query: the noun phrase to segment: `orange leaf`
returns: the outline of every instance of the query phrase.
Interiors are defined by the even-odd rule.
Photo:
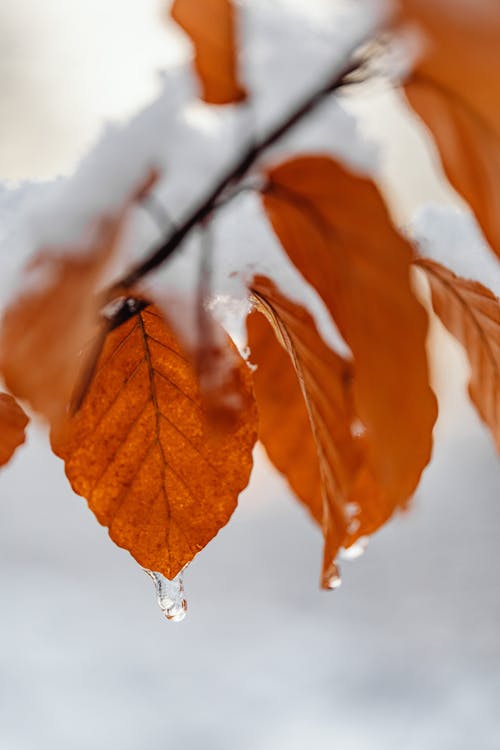
[[[434,309],[446,327],[465,348],[471,369],[471,378],[469,388],[471,397],[483,419],[490,429],[500,453],[500,302],[490,291],[479,283],[461,278],[440,264],[426,259],[419,259],[416,264],[425,271],[430,284]]]
[[[500,85],[500,3],[471,2],[468,9],[464,6],[459,13],[448,0],[403,0],[403,20],[417,21],[428,37],[422,58],[404,88],[410,103],[433,133],[449,180],[474,211],[492,248],[500,256],[500,222],[498,218],[498,206],[500,202]]]
[[[287,478],[293,490],[309,509],[316,521],[322,525],[325,537],[323,575],[325,579],[346,534],[348,520],[345,508],[346,490],[359,461],[349,430],[353,415],[347,386],[352,375],[350,366],[323,343],[309,314],[302,308],[286,300],[268,279],[258,276],[253,282],[251,290],[258,310],[264,314],[252,313],[247,320],[248,340],[252,362],[258,365],[254,375],[254,390],[259,410],[259,437],[274,464]]]
[[[236,26],[235,10],[232,0],[174,0],[171,12],[173,19],[180,25],[193,41],[195,53],[195,66],[202,85],[202,98],[209,104],[226,104],[241,101],[246,98],[246,92],[239,82],[237,70]]]
[[[252,450],[256,437],[256,412],[251,389],[251,376],[245,363],[240,359],[242,391],[239,420],[226,430],[214,429],[205,418],[196,377],[177,340],[154,306],[149,306],[108,334],[90,387],[81,408],[68,422],[65,433],[53,437],[54,451],[65,460],[66,473],[74,491],[85,497],[100,523],[108,527],[111,539],[129,551],[141,565],[172,578],[205,546],[229,519],[236,506],[238,494],[247,485],[252,465]]]
[[[356,375],[353,387],[355,409],[366,429],[370,448],[370,461],[377,479],[393,506],[401,504],[412,494],[430,457],[432,445],[432,429],[436,416],[435,398],[429,386],[425,346],[427,319],[425,312],[412,293],[410,279],[411,248],[394,229],[377,190],[370,181],[350,174],[328,157],[305,156],[292,159],[268,171],[269,184],[263,196],[264,206],[274,229],[291,260],[322,297],[353,354]]]
[[[80,364],[78,355],[95,332],[99,309],[96,289],[105,269],[118,246],[128,204],[115,217],[102,219],[95,228],[90,246],[79,248],[50,248],[42,250],[26,265],[24,287],[7,308],[0,324],[0,367],[7,385],[14,395],[29,402],[33,409],[43,415],[55,427],[63,418],[74,387]]]
[[[353,366],[328,347],[320,336],[310,315],[300,306],[286,299],[266,277],[258,277],[253,281],[251,290],[258,310],[266,317],[253,312],[247,320],[248,340],[252,360],[257,366],[254,376],[254,390],[259,411],[259,437],[275,467],[286,476],[292,488],[324,530],[325,542],[322,582],[327,589],[335,570],[332,564],[340,547],[348,547],[359,537],[371,533],[381,526],[394,511],[394,507],[377,486],[369,463],[366,437],[356,435],[357,420],[352,397]],[[357,509],[356,519],[351,511],[354,505]]]
[[[14,452],[25,440],[25,429],[29,421],[24,411],[11,395],[4,393],[0,393],[0,467],[9,462]]]

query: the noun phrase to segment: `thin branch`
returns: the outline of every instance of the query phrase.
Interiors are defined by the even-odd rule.
[[[349,56],[349,61],[343,68],[311,94],[275,128],[268,134],[248,147],[239,158],[220,179],[209,193],[180,226],[172,230],[164,242],[151,253],[148,257],[133,268],[130,272],[108,291],[106,298],[110,300],[125,289],[129,289],[150,272],[166,261],[176,250],[192,229],[213,212],[219,199],[225,191],[244,177],[255,163],[264,153],[311,113],[332,93],[349,81],[349,76],[360,66],[360,61],[352,59],[353,50]]]

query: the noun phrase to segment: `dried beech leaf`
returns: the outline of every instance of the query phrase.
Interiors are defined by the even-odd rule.
[[[141,565],[172,578],[205,546],[229,519],[236,506],[238,494],[247,485],[252,465],[252,450],[256,437],[256,412],[251,389],[251,376],[245,363],[241,360],[241,407],[238,420],[228,430],[214,429],[205,416],[195,373],[172,332],[154,306],[149,306],[108,334],[92,382],[81,408],[67,424],[65,432],[53,437],[54,451],[65,460],[66,473],[74,491],[85,497],[100,523],[108,527],[111,539],[129,551]]]
[[[236,12],[232,0],[174,0],[171,12],[172,17],[190,37],[194,45],[195,56],[194,60],[196,69],[202,85],[202,99],[211,104],[226,104],[240,101],[246,98],[246,92],[238,80],[236,32]]]
[[[118,246],[126,213],[131,201],[151,187],[152,179],[149,175],[146,183],[138,188],[131,199],[115,217],[101,219],[94,228],[90,245],[79,248],[45,248],[31,259],[24,270],[24,286],[5,311],[0,326],[0,367],[7,385],[14,395],[29,402],[33,409],[43,415],[54,427],[62,421],[74,387],[80,364],[78,355],[94,333],[98,318],[99,306],[96,290],[104,271]]]
[[[379,484],[393,507],[402,503],[412,494],[430,457],[432,446],[432,429],[436,416],[436,401],[429,386],[425,343],[428,317],[410,289],[411,248],[393,228],[384,205],[374,185],[368,180],[350,174],[328,157],[302,156],[279,165],[268,172],[269,184],[263,195],[264,207],[275,231],[290,259],[322,297],[353,354],[356,377],[353,386],[355,411],[366,428],[372,466]]]
[[[43,279],[42,284],[28,283],[6,310],[0,327],[0,367],[7,385],[14,395],[29,402],[32,407],[53,423],[60,421],[72,390],[78,369],[78,353],[93,331],[97,313],[94,293],[97,282],[116,245],[120,225],[120,221],[111,220],[100,223],[91,251],[70,253],[53,249],[42,250],[26,267],[27,278]]]
[[[285,475],[291,487],[323,529],[325,544],[322,583],[328,588],[331,566],[340,547],[348,547],[359,537],[373,532],[389,518],[395,508],[377,485],[369,462],[366,438],[355,431],[359,427],[352,396],[353,366],[330,349],[319,335],[313,320],[305,309],[285,298],[268,278],[256,277],[251,289],[258,311],[249,316],[247,323],[251,361],[258,365],[254,375],[254,390],[259,412],[259,437],[276,468]]]
[[[346,492],[360,461],[359,451],[354,446],[350,430],[353,414],[349,396],[351,366],[325,345],[318,333],[311,317],[304,309],[286,300],[267,278],[258,277],[253,281],[251,290],[258,310],[249,316],[247,324],[251,361],[258,366],[254,374],[254,390],[259,410],[259,437],[276,468],[286,476],[294,492],[307,506],[318,523],[322,524],[325,538],[324,572],[328,569],[342,544],[347,531],[348,518],[345,509]]]
[[[500,221],[498,217],[498,207],[500,200],[500,53],[500,3],[470,2],[470,6],[458,12],[448,0],[403,0],[403,20],[417,22],[426,34],[426,43],[416,69],[405,85],[405,91],[411,105],[422,118],[434,135],[449,180],[474,211],[492,248],[500,256]]]
[[[484,421],[489,427],[494,437],[498,451],[500,452],[500,301],[486,288],[479,283],[461,278],[440,264],[426,259],[420,259],[416,264],[425,271],[431,288],[433,308],[446,327],[464,346],[471,368],[471,376],[469,388],[471,397]]]
[[[27,416],[23,410],[13,397],[6,393],[0,393],[0,466],[7,464],[11,458],[14,452],[25,440],[25,429],[29,421]]]

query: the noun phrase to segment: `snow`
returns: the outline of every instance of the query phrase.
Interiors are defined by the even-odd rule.
[[[257,132],[264,132],[281,120],[282,114],[292,108],[322,80],[326,80],[345,64],[346,59],[355,48],[366,40],[377,27],[385,16],[386,3],[379,0],[362,0],[358,2],[332,2],[315,0],[307,4],[290,0],[247,0],[242,4],[244,31],[242,38],[242,52],[240,57],[244,80],[251,91],[248,116]]]
[[[345,62],[345,54],[371,31],[380,16],[380,3],[341,4],[313,3],[310,8],[290,1],[260,2],[244,4],[245,36],[242,52],[244,75],[252,94],[249,106],[213,108],[196,101],[197,82],[189,63],[180,64],[163,74],[159,96],[126,123],[108,125],[95,145],[82,160],[72,175],[41,184],[23,184],[1,193],[6,223],[0,245],[0,257],[6,265],[3,284],[4,298],[25,282],[23,275],[17,278],[23,260],[41,247],[64,247],[71,251],[84,251],[90,225],[102,215],[115,214],[152,166],[160,171],[161,179],[155,190],[155,198],[175,222],[181,222],[234,160],[251,134],[265,132],[309,91],[320,77],[328,77]],[[218,299],[228,298],[243,307],[246,295],[244,285],[251,273],[266,272],[279,283],[292,279],[290,295],[318,313],[318,324],[340,352],[348,352],[313,291],[290,267],[285,255],[271,237],[261,212],[256,211],[255,197],[246,197],[230,208],[249,216],[232,220],[233,233],[236,225],[246,234],[258,233],[253,245],[246,242],[243,255],[236,237],[222,242],[224,250],[218,264],[222,270],[214,279],[213,295]],[[271,154],[270,158],[282,157],[304,149],[332,153],[359,171],[370,172],[375,162],[374,149],[357,133],[355,121],[338,102],[329,102]],[[155,299],[171,306],[172,291],[184,294],[186,314],[181,314],[188,334],[193,319],[198,275],[198,253],[189,249],[195,240],[188,241],[168,270],[149,281]],[[143,257],[161,234],[141,214],[132,227],[121,264],[114,267],[118,276],[133,257]]]
[[[458,207],[427,205],[418,210],[410,227],[410,233],[415,239],[420,254],[446,266],[460,276],[480,282],[500,298],[500,263],[487,243],[474,217],[471,212]]]

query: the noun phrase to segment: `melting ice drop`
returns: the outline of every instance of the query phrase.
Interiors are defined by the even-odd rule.
[[[175,578],[170,580],[160,573],[144,569],[153,581],[155,588],[158,604],[168,620],[175,622],[180,622],[185,618],[187,611],[187,603],[184,598],[183,571],[180,572]]]

